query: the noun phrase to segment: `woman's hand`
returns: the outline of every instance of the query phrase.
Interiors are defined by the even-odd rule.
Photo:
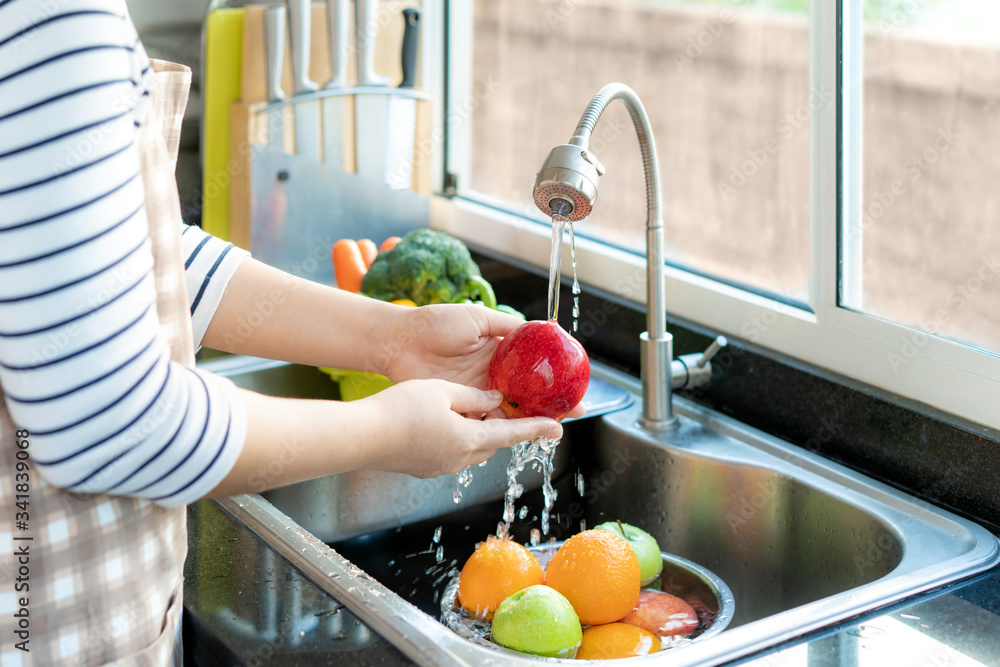
[[[423,478],[455,473],[467,466],[484,462],[499,449],[540,437],[559,438],[562,434],[562,427],[553,420],[541,417],[512,420],[481,418],[499,406],[503,396],[497,391],[487,391],[440,380],[411,380],[390,387],[375,395],[354,404],[374,412],[366,417],[381,426],[371,458],[364,468],[401,472]]]
[[[376,364],[383,368],[383,373],[396,383],[411,379],[442,379],[481,389],[486,389],[488,366],[501,337],[507,334],[522,322],[518,317],[476,305],[468,304],[444,304],[405,309],[388,331],[376,358]]]
[[[375,362],[389,378],[396,383],[411,379],[442,379],[481,389],[486,389],[489,363],[502,337],[522,323],[518,317],[469,303],[468,304],[434,305],[407,309],[388,331]],[[581,417],[585,411],[581,403],[572,410],[566,417]]]

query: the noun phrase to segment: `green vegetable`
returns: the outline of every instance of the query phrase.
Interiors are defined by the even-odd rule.
[[[523,320],[526,320],[526,316],[519,311],[508,305],[501,304],[496,306],[496,311],[502,312],[513,315]]]
[[[490,285],[484,280],[467,247],[459,240],[445,233],[427,229],[418,229],[409,233],[391,250],[380,252],[369,268],[361,284],[361,293],[383,301],[410,299],[419,306],[442,303],[459,303],[479,299],[489,308],[496,308],[496,298]]]

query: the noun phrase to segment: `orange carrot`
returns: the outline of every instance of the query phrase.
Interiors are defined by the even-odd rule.
[[[332,250],[332,258],[337,286],[347,291],[356,293],[360,292],[362,279],[367,271],[358,243],[350,239],[341,239],[334,244]]]
[[[363,258],[366,268],[370,267],[378,254],[379,250],[372,240],[366,238],[359,240],[357,242]]]
[[[378,249],[383,252],[393,249],[402,239],[400,237],[396,236],[386,238]]]

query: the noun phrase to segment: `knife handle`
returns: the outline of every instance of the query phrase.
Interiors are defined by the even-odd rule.
[[[376,35],[378,28],[378,13],[379,5],[378,0],[356,0],[355,12],[358,74],[358,86],[388,86],[388,78],[375,73],[374,66],[376,39]]]
[[[328,23],[329,47],[331,67],[331,78],[323,88],[330,89],[346,87],[347,83],[347,69],[348,61],[349,18],[350,0],[326,0]]]
[[[280,5],[266,8],[264,16],[264,34],[266,65],[266,93],[268,102],[276,102],[285,99],[285,95],[281,87],[281,81],[284,64],[285,34],[286,26],[286,9]]]
[[[418,47],[420,12],[414,8],[403,9],[404,27],[401,55],[401,65],[403,78],[399,88],[413,88],[416,80],[416,67]]]
[[[288,10],[289,42],[293,80],[293,93],[297,95],[314,91],[318,88],[317,84],[309,79],[309,69],[311,30],[311,0],[286,0]]]

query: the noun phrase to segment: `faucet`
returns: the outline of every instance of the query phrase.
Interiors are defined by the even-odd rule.
[[[664,286],[665,268],[663,241],[664,236],[658,166],[654,140],[648,116],[637,94],[625,84],[613,83],[602,88],[592,99],[583,114],[569,143],[557,146],[550,151],[536,177],[533,194],[536,206],[548,217],[560,216],[573,222],[581,220],[590,214],[596,201],[599,180],[606,170],[589,149],[590,137],[598,120],[608,104],[617,99],[625,104],[637,133],[643,165],[647,207],[646,230],[647,284],[647,331],[640,335],[640,358],[643,402],[641,425],[650,430],[674,429],[677,424],[672,405],[673,389],[701,387],[711,379],[711,358],[728,343],[723,336],[717,337],[705,352],[685,355],[673,360],[672,335],[667,332]]]

